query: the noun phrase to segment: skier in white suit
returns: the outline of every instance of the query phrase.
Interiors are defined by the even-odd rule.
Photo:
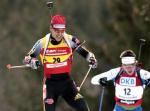
[[[115,98],[116,104],[113,111],[142,111],[142,107],[141,107],[143,95],[143,93],[146,85],[147,87],[150,83],[150,72],[146,71],[147,70],[141,69],[138,65],[137,67],[137,62],[135,53],[131,50],[126,50],[122,52],[120,56],[122,65],[120,67],[114,68],[108,71],[97,75],[92,78],[91,83],[95,85],[101,85],[103,86],[107,85],[108,81],[112,81],[114,82],[115,90]]]

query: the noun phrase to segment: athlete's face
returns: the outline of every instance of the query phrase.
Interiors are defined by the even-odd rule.
[[[50,26],[50,30],[52,34],[52,35],[55,39],[57,41],[61,41],[63,37],[65,32],[65,28],[56,28],[58,29],[51,27]]]
[[[133,64],[122,64],[123,69],[125,70],[127,74],[132,75],[135,69],[136,65],[135,63]]]

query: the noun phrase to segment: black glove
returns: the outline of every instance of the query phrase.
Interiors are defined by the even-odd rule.
[[[100,85],[102,86],[106,86],[108,82],[106,77],[102,78],[99,80]]]

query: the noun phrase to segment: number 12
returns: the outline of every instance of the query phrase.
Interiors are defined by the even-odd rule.
[[[125,95],[131,95],[131,89],[130,88],[126,88],[124,89]]]

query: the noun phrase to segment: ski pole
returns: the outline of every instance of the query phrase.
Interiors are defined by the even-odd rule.
[[[80,91],[82,86],[83,86],[84,83],[92,67],[92,65],[90,65],[88,70],[86,74],[79,87],[78,86],[78,91]]]
[[[138,57],[137,61],[137,65],[138,67],[142,67],[142,63],[140,59],[141,58],[141,54],[143,45],[145,45],[146,40],[144,39],[139,39],[139,44],[140,42],[139,46]]]
[[[14,66],[10,64],[7,64],[6,68],[7,66],[7,69],[11,70],[10,69],[23,68],[30,67],[30,65],[28,64],[22,65],[18,65]]]
[[[99,99],[99,111],[102,111],[102,106],[103,100],[105,89],[104,85],[102,88],[101,95]]]
[[[144,39],[139,39],[140,44],[139,48],[138,57],[138,61],[140,61],[141,53],[142,50],[142,46],[145,45],[146,40]]]
[[[76,47],[75,50],[79,50],[77,49],[82,46],[86,41],[84,40],[81,44]]]

